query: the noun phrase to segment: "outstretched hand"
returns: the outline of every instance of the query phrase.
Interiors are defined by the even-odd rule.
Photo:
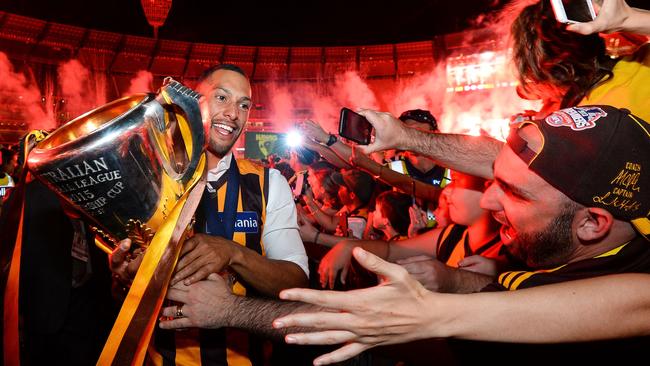
[[[337,276],[340,271],[340,281],[344,285],[351,265],[353,242],[343,241],[338,243],[322,258],[318,269],[321,287],[326,288],[333,289],[335,285]]]
[[[415,237],[419,235],[421,229],[426,228],[428,220],[426,211],[422,210],[417,204],[413,204],[409,209],[410,224],[408,228],[408,237],[411,238]]]
[[[279,296],[285,300],[301,301],[327,308],[328,311],[294,314],[276,319],[273,324],[275,328],[284,328],[293,326],[317,328],[316,332],[291,334],[284,337],[288,343],[303,344],[347,344],[332,352],[314,359],[314,365],[320,365],[343,361],[375,346],[406,342],[426,337],[431,321],[430,298],[433,294],[425,289],[399,265],[391,264],[360,248],[354,248],[353,253],[359,264],[382,277],[382,284],[371,288],[344,292],[324,291],[305,289],[293,289],[282,291]]]
[[[329,133],[324,130],[317,122],[311,120],[307,120],[302,123],[298,125],[298,127],[302,134],[310,139],[319,143],[326,143],[329,137]]]

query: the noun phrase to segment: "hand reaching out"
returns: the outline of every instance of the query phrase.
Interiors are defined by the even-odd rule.
[[[427,213],[418,206],[414,204],[409,209],[410,224],[408,230],[408,237],[410,238],[414,237],[418,235],[420,230],[426,227],[427,223]]]
[[[602,32],[607,33],[615,32],[621,30],[630,14],[631,9],[624,0],[604,0],[596,19],[590,22],[572,24],[567,26],[567,30],[573,31],[585,35]]]
[[[425,289],[400,266],[383,261],[378,257],[359,248],[354,248],[353,253],[358,262],[367,269],[379,275],[382,279],[381,285],[365,289],[343,292],[302,289],[292,289],[281,292],[280,297],[285,300],[301,301],[327,308],[327,311],[311,313],[298,313],[276,319],[273,324],[275,328],[284,328],[293,326],[317,328],[317,332],[290,334],[285,338],[288,343],[303,344],[333,344],[346,343],[341,348],[313,360],[315,365],[320,365],[343,361],[375,346],[406,342],[423,337],[428,331],[429,324],[434,323],[430,316],[435,316],[435,312],[430,312],[430,300],[433,294]]]

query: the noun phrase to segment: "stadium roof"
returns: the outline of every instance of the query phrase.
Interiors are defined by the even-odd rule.
[[[164,39],[223,44],[264,46],[326,46],[394,43],[426,40],[438,35],[462,31],[477,23],[485,13],[501,8],[509,0],[465,0],[459,1],[429,0],[373,1],[369,0],[249,1],[174,0],[165,24],[159,29],[159,37]],[[139,0],[90,1],[86,0],[6,0],[0,2],[0,10],[53,22],[138,36],[152,37],[154,32],[147,22]]]

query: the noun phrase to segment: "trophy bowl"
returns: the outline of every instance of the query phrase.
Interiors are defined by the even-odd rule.
[[[120,240],[129,237],[136,246],[145,246],[187,188],[189,182],[196,169],[205,144],[204,130],[198,103],[199,94],[168,78],[158,94],[138,94],[118,99],[74,119],[53,132],[33,149],[27,158],[29,171],[84,216],[96,232],[106,251],[112,251]]]

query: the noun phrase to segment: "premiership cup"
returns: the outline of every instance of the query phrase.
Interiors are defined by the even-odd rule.
[[[27,160],[30,172],[81,213],[91,225],[105,251],[112,251],[122,238],[131,238],[135,248],[146,246],[184,192],[188,189],[204,149],[206,139],[198,101],[201,95],[170,78],[166,78],[163,85],[157,94],[138,94],[122,98],[95,109],[63,125],[38,144],[30,153]]]

